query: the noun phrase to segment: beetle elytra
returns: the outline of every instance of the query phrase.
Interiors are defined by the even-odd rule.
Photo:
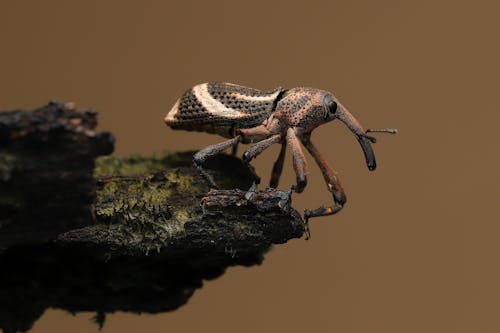
[[[346,202],[346,197],[336,171],[329,165],[322,154],[311,141],[311,132],[317,127],[333,120],[338,119],[350,129],[360,143],[369,170],[376,170],[376,160],[371,144],[377,141],[365,133],[372,132],[396,133],[396,129],[378,129],[365,131],[361,125],[331,93],[323,90],[301,87],[290,89],[277,88],[268,92],[229,83],[211,82],[197,85],[185,92],[165,117],[166,124],[173,129],[208,132],[220,135],[228,139],[224,142],[206,147],[195,154],[193,158],[194,164],[212,187],[217,188],[213,178],[201,167],[204,161],[229,148],[233,148],[233,153],[239,143],[254,143],[243,153],[243,161],[248,163],[273,144],[281,144],[281,150],[272,170],[270,186],[277,187],[282,170],[286,151],[288,145],[293,157],[293,165],[296,175],[297,184],[293,187],[293,191],[299,193],[303,191],[307,184],[305,159],[301,144],[306,148],[319,166],[334,202],[332,206],[304,211],[306,225],[309,218],[334,214],[341,210]],[[255,181],[248,193],[250,198],[261,179],[254,173]]]

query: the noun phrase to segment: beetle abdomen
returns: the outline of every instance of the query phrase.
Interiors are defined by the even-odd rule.
[[[284,88],[278,88],[272,91],[266,92],[234,84],[213,82],[200,84],[185,92],[164,119],[166,123],[170,128],[197,131],[201,131],[218,134],[228,137],[235,128],[250,128],[261,124],[273,112],[280,95],[284,92]]]

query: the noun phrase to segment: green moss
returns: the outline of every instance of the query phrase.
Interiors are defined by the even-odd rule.
[[[165,173],[165,181],[161,182],[154,182],[149,179],[144,179],[139,182],[128,182],[118,178],[112,178],[105,181],[97,191],[98,202],[106,201],[106,197],[126,197],[129,205],[138,204],[142,202],[146,202],[153,205],[161,205],[165,204],[170,195],[175,192],[179,193],[196,195],[202,193],[201,189],[197,187],[192,176],[181,175],[174,172]]]
[[[97,177],[103,175],[107,175],[111,174],[116,175],[136,175],[141,174],[154,173],[170,167],[187,166],[191,166],[191,153],[187,152],[185,153],[166,153],[158,156],[154,155],[149,157],[134,155],[126,157],[117,157],[115,156],[97,158],[93,176]]]
[[[113,181],[110,181],[105,184],[103,188],[99,191],[101,195],[113,195],[118,192],[119,187],[118,186],[117,182]]]
[[[108,157],[99,159],[94,174],[98,181],[96,208],[96,214],[101,226],[100,232],[104,233],[106,238],[119,245],[127,246],[134,244],[147,250],[160,248],[171,240],[184,236],[184,224],[193,217],[193,212],[183,207],[191,207],[190,203],[179,198],[196,196],[206,190],[196,184],[194,176],[177,168],[167,167],[173,164],[181,165],[187,160],[176,153],[162,157]],[[169,199],[172,195],[176,196],[173,215],[168,207],[172,204]],[[190,164],[190,154],[185,154]]]
[[[178,223],[183,226],[185,222],[186,222],[191,219],[192,215],[191,217],[192,214],[186,210],[179,210],[181,211],[177,211],[175,215],[175,218]]]
[[[116,157],[113,156],[107,157],[100,158],[96,161],[96,165],[94,173],[97,176],[105,174],[122,175],[131,175],[144,174],[150,172],[158,171],[162,169],[163,165],[161,165],[159,161],[153,158],[147,158],[139,156],[121,157]]]
[[[146,184],[142,184],[134,189],[130,190],[130,192],[136,191],[140,197],[143,201],[148,202],[154,205],[158,205],[165,204],[166,199],[170,196],[172,192],[171,187],[168,183],[158,182],[152,183],[154,182],[150,182]]]
[[[129,247],[134,245],[139,247],[146,252],[159,249],[175,239],[183,237],[184,233],[184,223],[191,219],[191,214],[183,209],[176,212],[175,216],[167,217],[158,212],[154,206],[147,205],[131,207],[125,204],[117,211],[113,211],[113,218],[120,220],[116,223],[106,224],[102,224],[95,226],[105,239],[110,240],[117,245]],[[101,214],[101,223],[103,217]]]
[[[170,184],[170,186],[175,187],[178,192],[193,194],[201,194],[202,190],[195,181],[194,177],[190,175],[183,175],[178,172],[174,171],[173,172],[169,172],[165,174],[167,180],[167,184]]]

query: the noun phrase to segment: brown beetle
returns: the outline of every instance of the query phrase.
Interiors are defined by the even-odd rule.
[[[196,153],[193,158],[194,164],[212,187],[217,188],[213,179],[202,167],[203,161],[231,147],[234,154],[238,143],[254,143],[243,153],[243,160],[248,163],[273,144],[278,143],[282,144],[279,156],[274,164],[271,177],[270,186],[277,187],[281,175],[287,144],[293,155],[293,164],[297,179],[297,184],[292,190],[298,193],[303,191],[307,183],[305,158],[300,143],[302,143],[313,157],[321,170],[329,190],[332,194],[334,203],[331,207],[322,207],[312,210],[305,210],[306,226],[308,218],[334,214],[341,210],[346,202],[346,197],[336,172],[328,163],[310,139],[311,133],[316,127],[336,119],[342,121],[355,135],[362,148],[368,169],[375,170],[376,166],[375,156],[371,146],[376,140],[365,133],[370,132],[396,133],[396,129],[364,130],[360,124],[331,93],[317,89],[300,87],[287,90],[280,88],[267,92],[228,83],[211,82],[197,85],[185,92],[165,117],[166,124],[172,128],[191,131],[199,131],[217,134],[230,139],[221,143],[209,146]],[[261,179],[255,174],[255,182],[247,195],[250,199]]]

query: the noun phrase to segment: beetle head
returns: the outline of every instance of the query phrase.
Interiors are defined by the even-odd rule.
[[[371,144],[376,142],[375,138],[367,135],[365,131],[361,125],[351,113],[330,94],[326,94],[323,101],[325,108],[325,120],[326,122],[338,119],[348,127],[356,137],[362,148],[367,166],[370,171],[376,170],[376,161],[374,152],[372,148]]]

